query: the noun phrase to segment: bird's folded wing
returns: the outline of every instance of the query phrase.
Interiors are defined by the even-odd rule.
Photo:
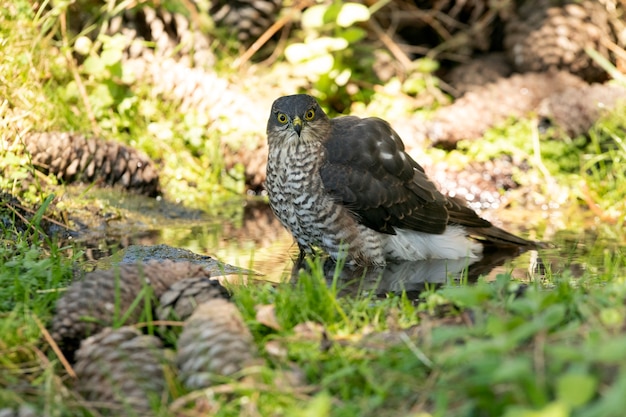
[[[448,222],[447,200],[428,179],[422,167],[404,152],[404,145],[395,131],[383,119],[373,118],[360,119],[352,116],[333,119],[331,136],[325,143],[325,158],[319,171],[326,191],[334,197],[336,201],[348,207],[360,220],[365,225],[380,232],[393,234],[396,227],[429,233],[443,233]]]

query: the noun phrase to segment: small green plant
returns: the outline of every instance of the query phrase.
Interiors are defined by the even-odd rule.
[[[322,100],[330,103],[344,102],[344,108],[348,107],[350,101],[357,99],[363,100],[367,98],[367,89],[362,89],[356,84],[360,81],[373,80],[375,76],[370,72],[373,62],[373,50],[359,43],[367,34],[365,30],[355,24],[368,21],[371,16],[369,9],[360,3],[334,1],[332,3],[315,5],[303,12],[301,21],[304,33],[303,41],[290,44],[285,51],[285,56],[289,62],[296,65],[298,73],[308,78],[313,86],[313,93]]]
[[[591,139],[590,152],[586,153],[582,161],[581,172],[582,182],[580,191],[582,199],[598,218],[606,224],[615,225],[623,225],[626,221],[626,141],[624,137],[624,119],[617,114],[613,117],[603,122],[590,132]],[[623,242],[626,238],[623,233],[618,233],[624,228],[619,226],[616,230],[618,240]]]
[[[138,117],[138,98],[130,88],[135,79],[133,74],[122,65],[123,52],[129,45],[130,40],[126,36],[119,34],[111,36],[99,34],[96,44],[101,45],[101,50],[95,51],[89,47],[90,41],[85,36],[77,38],[73,49],[78,53],[83,53],[87,55],[79,69],[82,75],[82,82],[86,91],[88,102],[99,127],[106,131],[115,132],[129,128],[134,119]],[[80,104],[83,99],[81,87],[76,80],[70,80],[64,88],[64,95],[69,103]]]

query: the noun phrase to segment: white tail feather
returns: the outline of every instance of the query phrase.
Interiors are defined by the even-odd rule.
[[[387,260],[407,260],[412,261],[428,259],[457,259],[469,257],[472,258],[479,257],[482,252],[482,245],[468,237],[464,229],[459,226],[448,226],[444,233],[439,235],[419,232],[403,229],[396,229],[396,235],[389,235],[386,242],[385,248]]]

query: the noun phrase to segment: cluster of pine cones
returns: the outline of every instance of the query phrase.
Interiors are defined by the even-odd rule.
[[[585,53],[585,48],[595,49],[602,57],[615,61],[610,44],[623,45],[626,35],[623,16],[625,4],[619,0],[567,0],[511,1],[495,2],[484,0],[428,0],[424,1],[394,0],[378,11],[374,17],[385,27],[395,27],[397,34],[411,44],[430,49],[439,47],[445,42],[443,49],[448,56],[472,56],[475,51],[486,52],[500,49],[505,51],[515,70],[519,72],[539,72],[551,69],[565,70],[591,82],[604,80],[608,74]],[[242,0],[232,1],[214,0],[207,11],[217,26],[225,29],[243,45],[249,45],[265,32],[277,19],[283,6],[282,0]],[[188,26],[179,21],[181,17],[166,12],[160,19],[173,28],[172,33],[186,33]],[[148,40],[159,40],[157,32],[153,31]],[[134,16],[138,23],[144,20],[139,16]],[[456,36],[465,31],[466,36]],[[155,18],[145,18],[149,22]],[[456,37],[454,42],[447,41]],[[143,32],[137,34],[145,37]]]
[[[74,362],[73,368],[77,377],[74,387],[93,407],[107,413],[117,415],[148,415],[166,399],[166,373],[172,370],[187,389],[192,390],[204,388],[236,373],[251,364],[256,355],[252,336],[235,304],[231,302],[229,292],[200,265],[189,262],[149,261],[142,264],[121,264],[109,270],[96,270],[71,284],[63,296],[58,300],[50,334],[69,360]],[[142,333],[135,324],[140,322],[150,325],[152,316],[160,321],[154,324],[157,334],[166,334],[172,320],[183,321],[182,331],[179,335],[175,354],[163,346],[167,343],[155,335]]]
[[[624,15],[626,8],[622,0],[554,0],[520,1],[513,0],[496,2],[484,0],[431,0],[424,1],[396,0],[376,14],[385,23],[397,27],[396,33],[410,44],[431,51],[430,55],[442,60],[461,60],[489,52],[504,51],[510,69],[504,71],[529,72],[541,72],[551,70],[565,70],[589,82],[600,82],[607,79],[607,73],[586,53],[585,49],[593,49],[601,56],[614,63],[617,59],[614,46],[619,45],[623,48],[626,37]]]
[[[471,0],[429,0],[423,1],[393,0],[372,16],[384,29],[394,28],[395,41],[431,51],[443,62],[462,59],[467,61],[448,72],[446,78],[460,97],[453,105],[444,107],[418,131],[403,135],[408,148],[424,146],[419,137],[446,148],[455,147],[457,140],[479,138],[486,129],[512,116],[518,117],[537,110],[542,121],[559,127],[561,131],[571,136],[583,134],[602,113],[599,104],[608,110],[626,97],[626,90],[622,87],[588,84],[605,81],[609,74],[586,52],[591,50],[620,68],[621,63],[615,51],[625,46],[624,2],[619,0],[541,0],[536,2]],[[241,87],[218,75],[212,68],[215,62],[211,39],[199,30],[193,19],[160,6],[137,6],[110,20],[109,33],[122,33],[130,39],[124,65],[135,70],[137,77],[154,85],[154,94],[177,105],[184,112],[193,111],[208,115],[212,131],[220,137],[226,169],[239,165],[244,167],[246,184],[254,191],[262,190],[267,150],[264,135],[266,113],[258,109],[268,108],[273,98],[260,94],[249,94]],[[102,172],[102,183],[117,183],[150,195],[158,192],[156,177],[149,168],[150,164],[124,152],[106,152],[107,159],[89,152],[76,152],[77,143],[87,147],[89,142],[85,138],[66,141],[38,138],[43,147],[35,147],[36,152],[44,152],[42,169],[49,169],[65,179],[75,178],[79,172],[86,180],[94,180],[90,174]],[[255,40],[276,21],[283,6],[281,0],[241,0],[230,2],[214,0],[205,11],[219,27],[231,31],[240,43],[247,45]],[[56,170],[52,160],[72,154],[67,165]],[[66,144],[67,148],[47,148],[50,143]],[[75,20],[84,27],[89,18],[79,18]],[[77,6],[92,0],[81,0]],[[294,88],[282,86],[293,93]]]
[[[557,132],[573,137],[584,134],[603,113],[614,108],[626,99],[626,87],[599,83],[609,80],[609,73],[592,54],[624,70],[623,50],[626,46],[626,3],[618,0],[551,0],[490,2],[482,0],[459,1],[443,0],[419,2],[398,0],[380,12],[390,21],[398,19],[398,34],[409,43],[429,50],[443,62],[459,60],[463,63],[441,74],[458,99],[452,104],[439,109],[418,135],[441,147],[453,148],[460,139],[480,138],[486,129],[513,117],[523,117],[534,111],[544,126],[556,126]],[[436,42],[427,35],[430,28],[428,17],[439,23]]]

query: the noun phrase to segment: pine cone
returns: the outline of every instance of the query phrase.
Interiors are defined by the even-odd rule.
[[[115,142],[93,138],[89,139],[80,134],[53,132],[33,133],[25,135],[23,139],[27,150],[31,154],[33,165],[45,173],[51,173],[66,181],[104,182],[110,185],[118,185],[126,189],[152,196],[159,194],[158,175],[152,161],[145,155],[134,149]]]
[[[427,136],[437,145],[444,148],[454,148],[459,140],[466,139],[474,139],[480,137],[486,129],[504,121],[510,117],[521,117],[534,110],[544,98],[571,87],[580,87],[586,85],[582,80],[575,76],[565,72],[555,73],[529,73],[515,75],[473,90],[469,92],[449,106],[443,107],[436,112],[432,120],[426,123]]]
[[[229,299],[231,294],[216,280],[212,280],[204,277],[193,277],[183,279],[175,283],[161,295],[159,307],[157,309],[157,317],[161,320],[166,320],[172,318],[180,320],[186,320],[194,311],[197,306],[212,299],[218,298]]]
[[[485,55],[479,56],[466,63],[463,63],[453,68],[448,74],[446,78],[459,94],[459,96],[476,87],[483,86],[496,81],[511,74],[512,69],[503,53],[491,53]]]
[[[87,400],[96,403],[97,408],[107,408],[111,415],[152,415],[153,408],[159,401],[165,388],[165,382],[163,368],[165,362],[160,340],[153,336],[144,335],[134,328],[126,326],[118,329],[107,328],[83,341],[80,348],[76,353],[77,360],[74,369],[78,377],[76,388]]]
[[[234,304],[224,299],[213,299],[198,306],[193,314],[187,321],[178,341],[178,348],[176,361],[180,372],[180,378],[189,389],[198,389],[210,386],[216,376],[226,376],[237,372],[249,364],[256,353],[252,337],[239,312]]]
[[[228,1],[218,0],[213,5],[210,12],[216,24],[230,29],[236,32],[237,39],[243,44],[247,45],[252,43],[268,29],[274,22],[282,6],[282,0],[242,0]]]
[[[161,261],[163,262],[152,261],[141,265],[132,264],[120,265],[109,270],[96,270],[86,275],[82,280],[74,282],[57,302],[55,315],[52,321],[52,335],[55,340],[70,357],[82,339],[97,332],[106,326],[109,326],[127,314],[125,324],[136,323],[144,310],[144,295],[139,294],[147,284],[158,298],[176,281],[189,277],[210,277],[204,268],[199,265],[183,262]],[[141,301],[130,312],[129,310],[139,296]]]
[[[179,13],[171,12],[161,7],[143,7],[130,9],[112,19],[109,26],[108,33],[112,35],[118,33],[124,34],[128,40],[130,46],[126,53],[127,58],[140,58],[150,60],[154,60],[166,58],[175,58],[180,62],[193,66],[212,67],[216,61],[212,50],[210,38],[193,25],[187,17]],[[146,44],[155,45],[147,48]]]
[[[577,88],[570,88],[544,99],[540,105],[538,113],[540,120],[540,126],[545,128],[553,124],[569,137],[575,137],[586,133],[601,116],[612,111],[617,107],[626,105],[626,88],[616,84],[594,84]]]
[[[563,70],[579,76],[589,82],[604,81],[607,77],[606,72],[585,52],[585,48],[593,49],[607,59],[611,58],[605,41],[617,41],[611,29],[611,17],[606,7],[596,0],[575,1],[571,0],[540,0],[531,2],[523,2],[506,26],[504,44],[511,61],[520,72],[535,71],[539,72],[554,69]]]

